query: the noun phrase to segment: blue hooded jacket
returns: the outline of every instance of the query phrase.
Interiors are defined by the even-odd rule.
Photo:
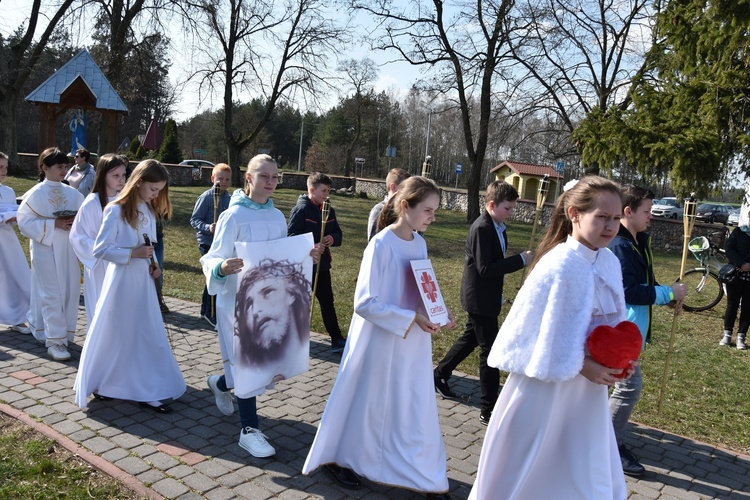
[[[617,256],[621,264],[627,315],[627,320],[634,322],[638,327],[644,339],[643,347],[651,338],[651,327],[652,305],[664,305],[673,300],[672,286],[660,285],[656,282],[653,271],[653,260],[650,235],[645,232],[638,232],[635,239],[626,227],[621,224],[618,234],[609,245],[609,249]]]

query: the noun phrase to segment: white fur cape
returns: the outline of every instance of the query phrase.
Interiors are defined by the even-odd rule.
[[[508,315],[499,331],[488,358],[488,364],[504,371],[517,373],[549,382],[565,381],[573,378],[582,370],[585,351],[585,344],[590,331],[597,287],[596,274],[613,293],[617,310],[613,317],[613,325],[625,319],[625,305],[620,262],[616,256],[606,248],[600,249],[593,265],[568,244],[561,243],[548,252],[535,266],[519,292]]]

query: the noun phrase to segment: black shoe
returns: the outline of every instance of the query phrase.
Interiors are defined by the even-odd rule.
[[[331,352],[335,354],[338,353],[342,353],[344,350],[346,346],[346,339],[344,338],[340,338],[334,341],[332,339],[332,345]]]
[[[482,425],[488,425],[489,422],[492,414],[492,412],[488,410],[482,410],[480,413],[479,420]]]
[[[160,404],[159,406],[154,406],[146,402],[139,402],[140,406],[151,410],[157,413],[166,414],[172,413],[172,408],[164,404]]]
[[[641,465],[636,456],[623,445],[619,445],[618,449],[624,474],[634,477],[642,477],[645,473],[645,468]]]
[[[340,485],[346,488],[355,489],[361,486],[361,481],[354,471],[348,468],[340,467],[338,464],[325,464],[324,467]]]
[[[451,390],[447,382],[447,380],[441,377],[434,371],[434,384],[436,393],[445,398],[456,398],[456,394]]]
[[[425,496],[426,499],[431,500],[451,500],[452,497],[447,493],[427,493]]]
[[[105,396],[95,393],[93,393],[93,395],[96,400],[103,401],[109,401],[113,399],[113,398]]]

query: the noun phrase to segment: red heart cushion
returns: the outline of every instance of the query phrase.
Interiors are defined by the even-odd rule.
[[[643,338],[636,324],[629,321],[624,321],[613,327],[606,325],[601,325],[595,328],[588,337],[587,346],[591,357],[596,361],[609,368],[622,368],[623,372],[615,377],[620,378],[624,377],[631,360],[637,360],[641,351]]]

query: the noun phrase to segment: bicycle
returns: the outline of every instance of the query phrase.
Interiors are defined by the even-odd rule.
[[[726,261],[723,249],[712,243],[706,236],[699,236],[689,241],[688,248],[695,258],[700,262],[700,266],[685,272],[682,281],[688,287],[683,302],[683,310],[694,312],[704,311],[714,307],[721,301],[725,294],[724,285],[719,281],[718,274],[719,270]],[[721,233],[709,233],[709,237]]]

